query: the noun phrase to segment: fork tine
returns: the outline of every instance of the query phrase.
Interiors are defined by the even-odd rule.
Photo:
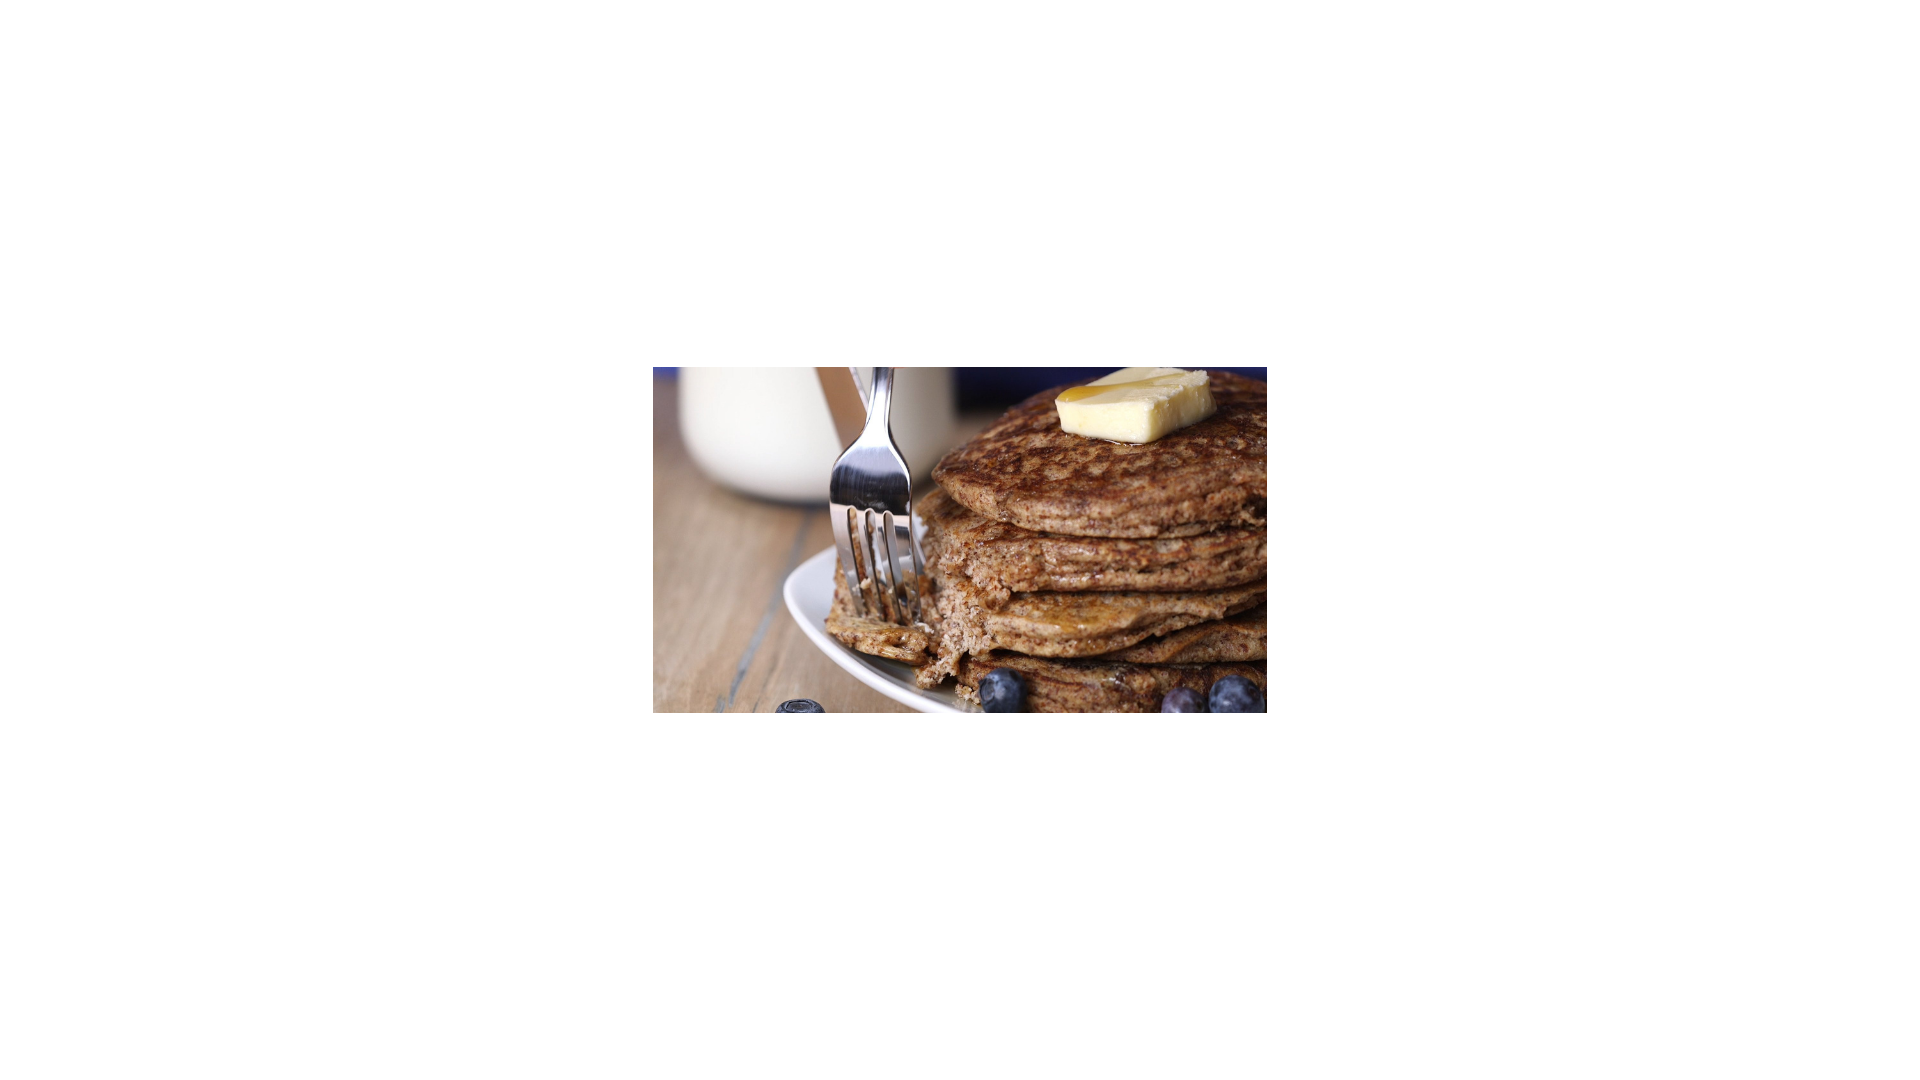
[[[886,511],[881,516],[887,564],[889,568],[890,588],[894,609],[898,617],[895,621],[904,625],[912,621],[900,578],[899,565],[894,543],[895,525],[894,513]]]
[[[871,591],[866,596],[870,616],[889,622],[891,618],[885,610],[878,577],[879,571],[872,546],[871,511],[862,507],[855,510],[855,519],[858,525],[857,533],[856,554],[861,562],[862,579]]]
[[[914,529],[914,517],[911,501],[909,499],[906,520],[907,546],[911,554],[913,566],[912,589],[916,621],[925,622],[925,598],[921,590],[921,583],[925,571],[922,556]]]
[[[876,595],[876,602],[883,612],[886,622],[900,623],[894,600],[893,567],[884,565],[881,537],[874,535],[881,524],[881,513],[867,509],[865,516],[873,570],[871,577]]]
[[[838,559],[846,579],[854,613],[860,616],[866,616],[866,604],[860,588],[860,572],[856,560],[849,527],[849,515],[854,512],[851,506],[835,503],[830,505],[830,518],[837,549]]]
[[[900,569],[901,585],[900,596],[910,624],[925,622],[925,599],[921,590],[921,573],[916,561],[914,568],[909,570],[902,566],[896,553],[896,567]],[[896,545],[910,555],[914,554],[911,533],[911,511],[903,517],[896,517],[894,521],[893,539]]]
[[[870,531],[865,520],[869,514],[863,509],[855,509],[855,515],[860,524],[860,541],[855,544],[855,553],[861,578],[864,583],[863,597],[868,608],[869,615],[885,618],[885,611],[881,608],[876,575],[878,572],[870,539]]]
[[[897,623],[901,625],[910,624],[911,618],[905,599],[898,560],[895,556],[894,541],[893,514],[888,511],[882,513],[878,520],[882,522],[885,555],[889,568],[889,589]]]

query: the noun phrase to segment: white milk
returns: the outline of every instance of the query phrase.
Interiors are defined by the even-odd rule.
[[[710,478],[746,494],[786,501],[827,501],[831,467],[844,448],[837,436],[815,368],[687,368],[678,372],[681,434],[694,460]],[[889,427],[916,480],[924,479],[952,442],[955,412],[952,368],[896,368]]]

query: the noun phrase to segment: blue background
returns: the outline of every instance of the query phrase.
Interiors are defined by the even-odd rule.
[[[1114,367],[1027,367],[1023,368],[955,368],[957,406],[962,409],[1011,405],[1045,389],[1110,372]],[[1265,381],[1267,369],[1263,367],[1211,367],[1206,370],[1226,371]],[[656,377],[676,377],[677,367],[654,367]]]

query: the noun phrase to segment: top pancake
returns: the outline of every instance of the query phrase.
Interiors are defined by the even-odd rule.
[[[1193,536],[1227,525],[1264,523],[1266,494],[1266,384],[1223,372],[1212,372],[1209,380],[1217,411],[1206,419],[1147,444],[1117,443],[1063,432],[1053,401],[1066,386],[1049,389],[1021,403],[970,442],[948,453],[935,467],[933,477],[954,499],[980,515],[1031,530],[1081,536],[1132,538]]]

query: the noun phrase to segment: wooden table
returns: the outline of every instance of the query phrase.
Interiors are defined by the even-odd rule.
[[[800,561],[834,544],[825,505],[782,504],[743,496],[714,483],[697,469],[680,439],[677,383],[674,379],[654,379],[654,709],[675,712],[770,712],[784,699],[812,698],[830,712],[912,712],[859,682],[820,652],[795,624],[780,593],[787,576]],[[962,416],[959,438],[969,438],[998,415],[998,411]]]

